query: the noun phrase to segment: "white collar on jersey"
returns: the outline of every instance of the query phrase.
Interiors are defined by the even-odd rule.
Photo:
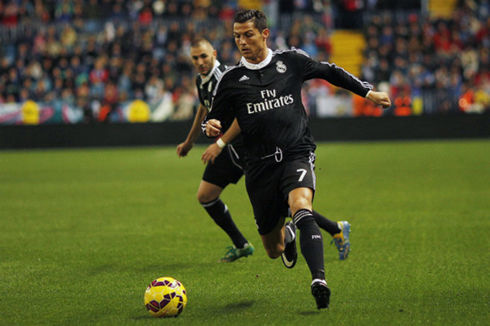
[[[247,68],[251,70],[257,70],[263,68],[268,65],[271,61],[272,59],[272,55],[273,51],[272,50],[268,48],[268,54],[266,58],[261,62],[257,64],[253,64],[248,62],[243,56],[241,59],[241,63]]]
[[[213,68],[207,76],[201,75],[201,86],[209,81],[212,77],[217,68],[221,65],[219,61],[216,58],[215,63]]]

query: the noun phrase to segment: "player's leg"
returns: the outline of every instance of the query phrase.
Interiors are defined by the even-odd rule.
[[[265,218],[261,218],[256,215],[256,222],[259,227],[259,231],[264,248],[267,254],[270,258],[275,259],[281,256],[284,264],[286,267],[291,268],[295,265],[297,257],[296,246],[295,242],[296,236],[296,226],[291,222],[284,224],[286,218],[277,216],[278,211],[272,212],[264,223]]]
[[[287,194],[288,203],[290,208],[294,223],[300,231],[300,244],[301,252],[306,261],[311,273],[312,279],[311,290],[317,304],[318,309],[327,308],[330,300],[330,290],[326,284],[325,277],[323,251],[323,239],[319,228],[314,218],[312,210],[312,205],[314,193],[316,186],[316,177],[314,172],[315,166],[314,167],[315,156],[313,152],[286,163],[284,172],[282,177],[281,186],[283,193]]]
[[[332,236],[341,232],[341,230],[338,224],[338,222],[330,220],[316,211],[314,210],[313,209],[312,213],[317,224],[320,228],[324,230]]]
[[[276,165],[265,165],[260,169],[261,173],[256,175],[251,170],[246,175],[246,189],[253,209],[255,221],[265,250],[268,256],[273,259],[280,257],[284,250],[285,246],[285,218],[288,213],[288,207],[284,195],[279,191],[278,186],[280,178],[280,172]]]
[[[220,261],[229,262],[233,261],[241,257],[245,257],[249,255],[253,254],[253,246],[249,243],[236,226],[227,207],[219,197],[223,190],[223,188],[209,182],[202,180],[198,190],[197,197],[198,200],[218,226],[223,229],[233,242],[234,246],[229,248],[226,254]]]
[[[266,234],[261,236],[264,248],[267,254],[270,258],[275,259],[279,257],[283,253],[285,246],[285,224],[284,226],[285,219],[280,217],[277,223],[273,230]]]
[[[200,187],[198,191],[198,198],[215,222],[228,234],[234,245],[227,248],[227,254],[219,261],[229,262],[233,261],[241,257],[245,257],[253,254],[254,249],[252,244],[248,242],[236,226],[227,207],[219,198],[222,191],[231,183],[236,184],[243,175],[243,170],[236,160],[238,159],[237,150],[232,153],[236,155],[233,159],[231,156],[232,152],[229,145],[227,151],[218,156],[213,164],[208,164],[205,169]]]
[[[343,260],[347,258],[350,251],[350,242],[349,240],[350,226],[349,222],[345,221],[340,221],[338,222],[330,220],[319,213],[313,210],[313,215],[316,222],[319,227],[329,233],[333,237],[332,242],[334,242],[339,252],[339,259]]]
[[[315,221],[312,212],[312,205],[313,191],[309,188],[302,187],[294,189],[289,193],[288,200],[291,210],[293,218],[293,222],[300,231],[300,245],[301,251],[310,269],[313,279],[325,279],[323,253],[323,239],[319,228]]]
[[[318,309],[328,308],[330,299],[330,290],[327,286],[325,279],[323,252],[323,240],[320,230],[313,216],[312,211],[313,189],[303,187],[294,189],[289,193],[288,200],[293,217],[293,222],[300,231],[300,244],[301,252],[306,261],[312,276],[312,283],[311,287],[313,296],[315,297]]]

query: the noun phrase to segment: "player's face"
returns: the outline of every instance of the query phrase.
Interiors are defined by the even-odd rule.
[[[206,43],[202,43],[197,47],[191,47],[190,51],[192,62],[200,74],[205,76],[209,74],[213,68],[215,63],[217,52],[213,49],[211,45]]]
[[[241,54],[248,62],[256,64],[264,60],[267,56],[267,46],[266,42],[269,34],[269,30],[265,29],[261,32],[255,27],[253,21],[248,21],[243,23],[234,23],[234,34],[235,42]]]

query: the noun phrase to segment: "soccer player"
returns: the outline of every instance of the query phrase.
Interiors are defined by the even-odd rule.
[[[244,237],[236,226],[226,206],[219,198],[220,194],[229,183],[237,183],[243,174],[243,165],[244,149],[238,138],[234,144],[228,147],[224,156],[206,167],[197,195],[198,200],[212,218],[227,234],[233,242],[233,246],[228,247],[224,256],[218,261],[225,262],[231,262],[239,258],[253,254],[254,248]],[[191,45],[191,59],[199,74],[196,81],[200,102],[194,121],[186,140],[177,146],[177,153],[179,157],[185,157],[192,148],[200,133],[200,127],[211,105],[211,96],[218,78],[226,68],[217,59],[217,53],[209,41],[203,38],[197,38]],[[334,222],[313,211],[316,222],[323,229],[331,234],[339,252],[339,257],[342,261],[347,258],[350,251],[350,243],[349,239],[350,225],[347,221]]]
[[[267,47],[267,39],[270,33],[265,15],[257,10],[246,10],[235,13],[233,28],[235,42],[242,56],[239,64],[225,71],[218,81],[211,109],[205,122],[205,131],[208,136],[216,136],[229,127],[229,121],[236,119],[231,128],[202,155],[205,162],[213,159],[215,154],[210,153],[224,148],[230,140],[241,134],[246,151],[246,186],[260,236],[268,256],[273,259],[281,256],[286,267],[293,267],[297,259],[296,242],[296,227],[300,230],[300,248],[310,270],[312,278],[311,289],[318,309],[328,308],[331,292],[326,283],[323,256],[323,239],[312,212],[312,205],[315,188],[314,162],[316,145],[309,131],[307,116],[301,100],[301,90],[303,82],[315,78],[321,78],[335,85],[372,100],[375,104],[389,107],[391,102],[387,93],[372,91],[372,86],[333,64],[315,61],[302,51],[296,49],[273,51]],[[283,224],[290,208],[293,221]]]
[[[195,41],[198,47],[191,46],[191,51],[198,55],[191,55],[194,64],[200,73],[197,81],[201,104],[195,118],[194,123],[185,142],[179,145],[177,149],[178,156],[185,156],[192,147],[199,134],[198,128],[198,124],[201,124],[210,107],[211,98],[211,94],[216,84],[216,77],[203,87],[202,76],[208,76],[204,73],[211,70],[215,65],[217,55],[211,44],[202,38]],[[343,260],[347,259],[350,251],[350,242],[349,238],[350,228],[350,224],[346,221],[335,222],[328,219],[314,210],[313,215],[319,227],[323,229],[331,235],[339,253],[339,259]],[[235,166],[235,161],[240,161],[239,165],[244,165],[242,160],[233,156],[244,157],[243,148],[243,144],[235,142],[232,152],[228,150],[227,154],[231,159],[221,159],[218,163],[219,166],[207,166],[206,171],[217,174],[219,170],[223,170],[223,166],[231,165],[227,169],[232,172],[236,177],[229,182],[236,183],[244,172]],[[204,207],[206,202],[215,200],[219,195],[226,185],[215,190],[220,192],[216,193],[210,198],[202,198],[210,192],[210,188],[217,184],[216,180],[208,180],[209,177],[204,176],[198,192],[198,198],[200,202]],[[236,244],[234,240],[235,247],[230,247],[227,253],[221,261],[229,261],[228,259],[240,258],[242,253],[236,249]],[[197,61],[199,56],[206,52],[209,63],[200,65]],[[225,66],[218,63],[220,69],[216,72],[221,74]],[[226,224],[234,225],[233,221]],[[223,229],[230,234],[224,227]]]
[[[222,191],[231,183],[236,184],[243,175],[243,148],[240,139],[236,139],[215,162],[206,166],[197,194],[197,199],[218,226],[226,232],[233,244],[219,261],[224,262],[232,262],[242,257],[246,257],[253,254],[255,247],[244,237],[235,224],[227,207],[220,198]],[[177,155],[184,158],[192,148],[201,131],[201,124],[210,108],[212,93],[217,83],[217,79],[221,76],[226,67],[216,59],[217,53],[209,41],[203,38],[197,38],[191,44],[190,53],[193,64],[199,73],[196,80],[200,103],[192,126],[185,141],[177,146]]]

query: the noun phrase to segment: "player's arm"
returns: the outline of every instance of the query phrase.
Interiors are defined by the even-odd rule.
[[[384,108],[391,106],[391,101],[387,92],[378,92],[373,90],[373,86],[366,82],[361,81],[358,78],[339,67],[334,64],[323,62],[325,63],[318,63],[319,70],[322,72],[323,79],[334,85],[348,90],[358,95],[366,98],[372,101],[377,105],[380,105]]]
[[[222,122],[225,121],[231,122],[233,119],[232,106],[233,92],[230,88],[226,79],[226,71],[219,80],[213,92],[212,108],[202,124],[202,131],[208,138],[218,137],[222,132]]]
[[[320,62],[312,59],[305,53],[299,52],[297,55],[303,63],[302,71],[304,74],[304,80],[315,78],[321,78],[338,87],[340,87],[350,91],[358,95],[369,99],[378,105],[382,105],[384,109],[392,105],[387,92],[377,92],[373,90],[373,86],[366,82],[360,80],[352,74],[342,68],[327,62]]]
[[[195,142],[198,138],[201,131],[201,125],[205,118],[207,111],[206,107],[200,104],[197,111],[191,128],[185,141],[177,146],[177,155],[180,157],[185,157],[192,148]]]
[[[214,143],[208,146],[208,147],[205,151],[202,156],[202,160],[205,165],[210,161],[213,163],[218,156],[226,145],[233,141],[241,132],[241,130],[236,119],[235,119],[229,129]]]

